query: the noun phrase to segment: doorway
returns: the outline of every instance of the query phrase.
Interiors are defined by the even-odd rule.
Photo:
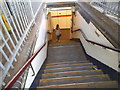
[[[63,42],[70,39],[70,32],[71,22],[72,14],[72,10],[60,10],[58,11],[52,11],[50,15],[51,17],[51,26],[53,30],[52,36],[52,40],[55,41],[56,41],[56,33],[55,29],[57,24],[59,24],[60,28],[61,36],[60,41]]]

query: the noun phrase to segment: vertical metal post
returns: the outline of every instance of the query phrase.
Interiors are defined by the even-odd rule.
[[[22,15],[21,16],[21,11],[19,10],[19,6],[17,9],[18,4],[17,6],[17,2],[14,1],[13,4],[15,10],[14,14],[16,11],[16,14],[18,18],[21,28],[20,31],[22,31],[22,36],[23,34],[25,29],[23,21],[24,21]],[[20,19],[20,17],[21,17],[21,18]],[[17,19],[17,18],[16,17],[16,19]]]
[[[9,59],[5,53],[2,49],[1,45],[0,47],[0,51],[5,58],[8,63],[9,61]]]
[[[0,63],[0,67],[3,69],[1,70],[5,70],[5,68],[1,62]]]
[[[10,2],[10,8],[12,9],[13,15],[15,19],[17,25],[20,33],[22,37],[22,34],[23,36],[22,30],[18,21],[19,18],[20,20],[20,18],[19,16],[17,20],[16,14]],[[17,14],[18,14],[18,13],[17,12]]]
[[[3,50],[1,46],[0,47],[0,51],[6,60],[8,62],[9,62],[9,58],[8,57]],[[11,65],[12,68],[15,68],[13,67],[15,66]]]
[[[1,29],[0,31],[0,35],[5,44],[9,51],[12,56],[13,54],[13,53],[8,44],[3,35]],[[15,61],[18,61],[16,59],[15,57]]]
[[[26,26],[26,29],[28,25],[29,23],[29,22],[26,9],[24,6],[24,1],[21,1],[20,5],[21,9],[21,11],[22,9],[25,16],[25,20]],[[28,37],[28,34],[27,35]],[[26,36],[26,38],[27,38],[27,37]]]
[[[6,7],[11,20],[15,29],[19,39],[20,41],[20,35],[16,26],[12,16],[9,9],[7,4],[5,0],[4,1],[4,3]]]
[[[0,35],[6,46],[11,54],[13,54],[13,53],[5,39],[3,35],[1,29],[0,31]]]
[[[3,13],[4,14],[8,24],[10,26],[10,30],[11,30],[16,42],[17,44],[18,42],[17,37],[16,36],[11,25],[5,12],[2,6],[1,7],[1,3],[0,2],[0,7]]]
[[[16,49],[15,45],[11,37],[8,32],[6,27],[3,21],[1,15],[0,17],[0,21],[5,31],[11,42],[14,48]]]
[[[17,6],[22,19],[23,24],[24,28],[24,30],[25,30],[27,26],[25,18],[25,13],[24,15],[22,8],[21,10],[20,2],[18,0],[16,3],[16,7]]]
[[[25,15],[26,24],[26,28],[28,26],[29,22],[28,21],[28,17],[27,12],[28,12],[30,11],[26,11],[26,7],[24,5],[24,1],[21,0],[21,4],[20,2],[21,6],[21,8],[23,11]]]
[[[29,22],[29,24],[32,19],[32,16],[30,7],[29,2],[24,2],[24,6],[26,7],[26,11],[28,15],[29,20],[28,18]],[[27,10],[28,10],[28,11],[27,12]]]
[[[30,23],[31,19],[32,21],[31,14],[30,8],[28,4],[30,2],[25,2],[22,0],[23,2],[23,6],[26,8],[25,11],[27,13],[28,19],[28,23]]]
[[[34,14],[31,2],[31,0],[29,0],[29,3],[31,11],[32,18],[34,18]],[[36,24],[35,20],[34,19],[34,24]]]

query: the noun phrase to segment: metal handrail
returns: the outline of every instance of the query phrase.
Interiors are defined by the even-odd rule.
[[[110,49],[117,52],[120,52],[120,50],[115,48],[110,47],[99,43],[89,40],[85,40],[87,41],[94,44],[101,46],[105,48]]]
[[[51,32],[47,32],[49,34],[53,34]]]
[[[74,32],[80,31],[80,29],[76,29],[78,30],[71,30],[72,34]]]
[[[3,89],[11,88],[14,84],[19,78],[26,69],[37,55],[43,48],[46,44],[46,42],[32,55],[32,56],[23,66],[15,75],[7,84]]]
[[[120,52],[120,49],[113,48],[99,43],[92,41],[87,39],[85,35],[81,29],[78,29],[74,31],[80,31],[87,42],[89,42],[97,45],[105,48],[110,49],[117,52]]]

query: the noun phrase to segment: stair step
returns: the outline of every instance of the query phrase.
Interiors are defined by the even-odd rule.
[[[50,65],[46,65],[46,67],[52,67],[55,66],[53,67],[58,66],[70,65],[83,64],[87,64],[88,63],[89,65],[90,62],[81,62],[83,63],[79,62],[75,62],[71,63],[66,63],[58,64]],[[91,64],[92,64],[93,63],[91,63]]]
[[[108,75],[107,75],[101,74],[103,75],[94,75],[84,76],[80,76],[66,77],[58,78],[44,79],[40,80],[40,84],[41,86],[50,85],[55,85],[66,84],[70,83],[68,84],[73,83],[79,83],[92,82],[105,81],[110,81],[110,77],[109,79]]]
[[[85,70],[94,70],[95,67],[97,70],[97,67],[93,65],[89,66],[79,67],[71,67],[59,68],[50,69],[46,69],[45,68],[44,73],[54,73],[61,72],[72,71]]]
[[[61,77],[65,77],[76,76],[82,76],[93,75],[97,75],[102,74],[104,73],[100,70],[85,70],[83,71],[70,71],[66,72],[52,73],[42,74],[42,79],[52,78],[56,78],[57,76],[57,78]]]
[[[50,59],[46,62],[49,63],[55,63],[62,62],[66,62],[79,61],[77,62],[82,61],[89,61],[84,59],[83,60],[78,57],[74,58],[76,57],[71,57],[67,59],[68,58],[59,58],[61,59],[55,58],[55,60],[52,56],[48,58]],[[68,60],[65,60],[66,59]]]
[[[88,65],[81,65],[69,66],[71,65],[63,67],[50,68],[45,68],[44,70],[58,69],[69,68],[82,67],[92,66],[91,67],[96,65],[90,65],[92,64]]]
[[[47,65],[45,69],[50,68],[48,69],[53,68],[59,68],[62,67],[60,68],[65,67],[71,66],[69,67],[80,66],[78,67],[83,66],[89,66],[94,64],[91,63],[79,63],[75,64],[66,64],[58,65],[48,66]]]
[[[102,82],[95,82],[81,83],[77,83],[67,84],[55,85],[41,86],[36,88],[118,88],[118,83],[115,81],[104,81]]]
[[[48,63],[47,66],[52,65],[64,64],[77,63],[86,63],[90,61],[85,60],[83,61],[74,61],[64,62],[60,62],[52,63]]]

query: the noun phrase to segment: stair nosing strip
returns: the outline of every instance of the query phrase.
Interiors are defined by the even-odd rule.
[[[51,66],[47,66],[44,68],[49,68],[62,66],[64,67],[65,66],[70,66],[68,65],[74,66],[79,65],[83,66],[81,65],[93,65],[93,63],[82,63],[78,64],[67,64],[57,65]]]
[[[43,70],[46,72],[47,71],[59,70],[66,69],[71,69],[71,67],[66,67],[64,68],[59,68],[51,69],[47,69]],[[72,67],[73,69],[76,68],[85,68],[92,67],[90,68],[96,67],[97,69],[97,66],[93,65],[94,66],[89,66],[77,67]]]
[[[101,74],[103,75],[93,75],[81,76],[75,76],[67,77],[55,78],[45,79],[41,79],[40,82],[46,82],[54,80],[58,81],[59,80],[74,79],[83,79],[88,78],[92,77],[90,78],[99,77],[105,77],[109,78],[110,77],[106,74]]]
[[[102,70],[100,69],[98,70],[89,70],[77,71],[72,71],[64,72],[52,73],[53,76],[53,74],[61,74],[74,73],[80,73],[85,72],[83,73],[88,72],[102,72]],[[44,76],[51,75],[51,73],[46,73],[48,74],[42,74],[42,76]]]
[[[42,86],[38,88],[48,88],[52,87],[50,88],[55,87],[59,87],[70,86],[79,85],[83,85],[88,86],[90,84],[98,85],[99,84],[111,84],[115,83],[116,84],[118,82],[114,81],[104,81],[100,82],[93,82],[81,83],[75,83],[67,84],[55,85]]]
[[[60,63],[60,64],[64,63],[68,63],[77,62],[82,62],[80,63],[86,62],[90,62],[86,60],[87,61],[75,61],[65,62],[61,62],[51,63],[45,64],[48,65],[52,65]]]

